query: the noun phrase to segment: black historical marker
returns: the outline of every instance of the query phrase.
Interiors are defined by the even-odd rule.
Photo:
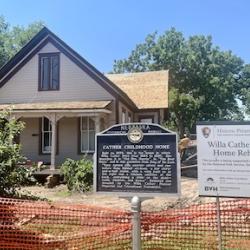
[[[137,194],[143,196],[151,196],[154,194],[179,194],[179,180],[180,172],[177,156],[177,142],[176,134],[156,124],[133,123],[129,124],[116,125],[105,131],[96,135],[96,150],[94,186],[96,192],[109,193],[117,193],[121,195]]]

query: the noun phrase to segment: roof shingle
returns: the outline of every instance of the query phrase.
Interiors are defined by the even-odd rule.
[[[164,70],[160,71],[155,71],[134,73],[112,74],[106,74],[105,76],[108,78],[124,92],[129,96],[139,109],[169,108],[168,107],[168,70]]]
[[[73,110],[94,109],[103,109],[107,107],[112,101],[64,101],[62,102],[52,102],[32,103],[28,103],[8,104],[0,104],[0,110],[2,110],[7,108],[11,108],[15,111],[20,110]]]

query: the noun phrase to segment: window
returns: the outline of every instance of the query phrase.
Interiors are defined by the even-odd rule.
[[[126,121],[126,110],[124,109],[122,109],[122,123],[125,123]]]
[[[131,123],[132,121],[132,117],[131,113],[128,113],[128,123]]]
[[[81,139],[81,152],[94,152],[95,148],[95,123],[93,119],[89,117],[81,117],[80,127]]]
[[[153,123],[152,118],[143,118],[139,120],[141,121],[139,122],[144,123]]]
[[[144,123],[154,123],[154,115],[143,115],[139,116],[139,122]]]
[[[39,90],[59,90],[59,64],[59,53],[49,53],[47,54],[40,54],[39,57]]]
[[[44,117],[42,119],[42,153],[51,153],[51,149],[52,133],[52,128],[50,120]]]

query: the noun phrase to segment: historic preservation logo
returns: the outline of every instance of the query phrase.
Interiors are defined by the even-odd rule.
[[[216,186],[215,185],[215,181],[212,177],[208,177],[206,180],[206,182],[208,186],[204,186],[205,191],[218,191],[218,187]]]
[[[211,177],[208,177],[206,181],[208,182],[206,183],[213,183],[214,181],[215,180]]]
[[[202,128],[202,133],[205,138],[208,138],[211,132],[211,129],[209,127],[206,127]]]
[[[130,142],[134,143],[138,143],[142,141],[143,137],[143,133],[141,129],[137,127],[135,127],[131,128],[128,132],[128,135],[127,135]]]

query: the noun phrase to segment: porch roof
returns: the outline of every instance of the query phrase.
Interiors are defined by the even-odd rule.
[[[108,108],[108,105],[113,101],[109,100],[106,100],[108,101],[73,101],[53,102],[48,102],[30,103],[0,104],[0,110],[10,108],[14,111],[43,111],[41,110],[47,111],[74,110],[89,110],[104,109]]]

